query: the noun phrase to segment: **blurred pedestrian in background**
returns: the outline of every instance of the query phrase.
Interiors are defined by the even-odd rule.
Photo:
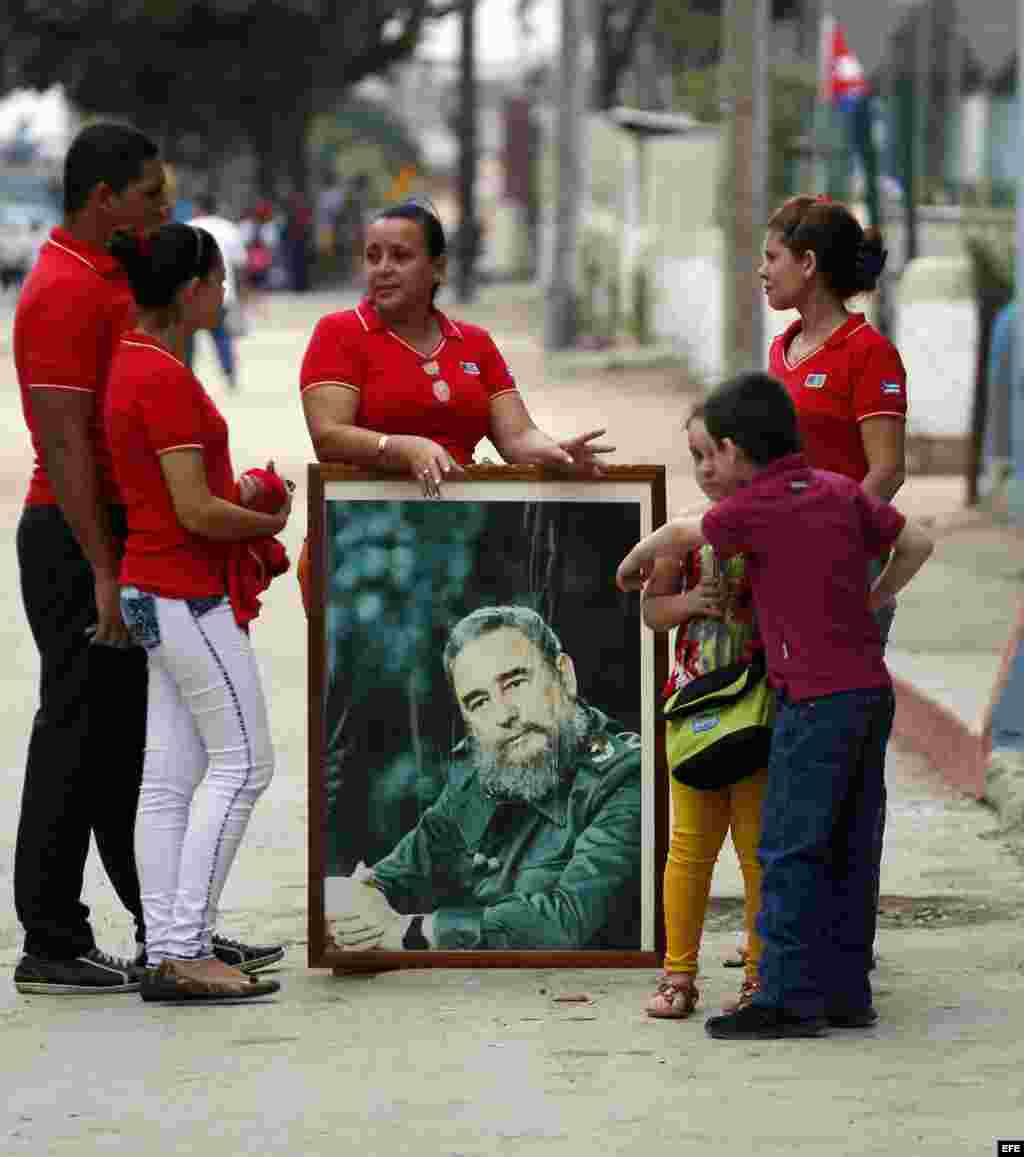
[[[243,311],[244,273],[247,257],[246,249],[240,227],[218,211],[216,199],[211,194],[203,194],[195,199],[199,214],[189,224],[206,230],[215,238],[223,260],[225,291],[218,324],[208,331],[213,341],[223,374],[230,390],[237,389],[237,360],[233,339],[246,333],[246,319]],[[193,368],[195,352],[195,336],[191,332],[186,335],[185,362],[189,369]]]
[[[321,175],[321,187],[316,206],[316,242],[318,252],[324,257],[333,261],[339,253],[339,223],[346,198],[344,186],[336,174],[329,170]]]
[[[309,270],[314,248],[313,215],[306,198],[301,192],[296,191],[289,195],[287,202],[282,243],[282,256],[287,275],[287,283],[292,292],[306,293],[310,287]]]
[[[343,204],[338,219],[338,251],[343,274],[350,279],[359,279],[362,268],[365,232],[370,196],[370,181],[367,174],[362,172],[354,175],[347,185]]]
[[[270,276],[279,239],[279,232],[272,203],[266,199],[259,199],[239,224],[246,252],[245,279],[248,288],[256,292],[264,292],[270,288]]]
[[[992,326],[987,367],[987,399],[983,451],[983,471],[978,490],[994,510],[1006,513],[1010,504],[1011,478],[1024,478],[1024,398],[1015,341],[1018,311],[1016,301],[1011,301],[998,312]]]

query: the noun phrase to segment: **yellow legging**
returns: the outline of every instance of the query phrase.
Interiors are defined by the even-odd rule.
[[[765,768],[728,787],[714,790],[694,789],[671,779],[672,832],[664,879],[664,903],[667,949],[664,963],[666,972],[696,974],[700,944],[714,866],[730,826],[744,881],[745,897],[745,925],[748,939],[747,978],[756,979],[762,945],[754,927],[760,903],[761,870],[757,857],[763,797],[768,772]]]

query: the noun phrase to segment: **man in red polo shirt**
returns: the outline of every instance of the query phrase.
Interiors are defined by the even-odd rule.
[[[125,528],[103,434],[103,394],[109,366],[122,331],[135,320],[134,300],[121,267],[103,248],[116,228],[151,230],[168,217],[163,168],[155,143],[131,126],[99,122],[81,131],[69,147],[64,168],[64,225],[53,230],[23,288],[14,320],[14,356],[35,462],[16,536],[22,591],[29,624],[40,653],[40,702],[30,738],[15,857],[15,905],[25,932],[24,954],[15,971],[16,988],[25,992],[86,993],[137,990],[139,977],[133,965],[97,949],[80,889],[91,833],[116,893],[135,920],[137,939],[145,938],[132,839],[145,740],[146,663],[144,650],[132,646],[120,617],[118,571]]]
[[[747,373],[718,388],[705,402],[705,424],[716,450],[709,467],[725,497],[698,522],[673,521],[646,537],[621,563],[617,579],[623,590],[642,585],[655,557],[677,557],[706,541],[723,558],[744,554],[778,709],[772,739],[759,852],[764,874],[758,927],[763,943],[758,990],[749,1006],[706,1022],[709,1036],[740,1040],[820,1036],[830,1027],[866,1028],[876,1020],[868,974],[877,916],[872,853],[883,794],[884,753],[893,717],[893,692],[872,610],[890,601],[926,560],[933,548],[927,536],[894,508],[866,494],[854,479],[810,468],[800,450],[796,412],[783,384],[762,373]],[[893,555],[869,591],[867,563],[891,548]]]

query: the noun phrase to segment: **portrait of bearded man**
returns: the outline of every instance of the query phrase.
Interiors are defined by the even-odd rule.
[[[326,877],[324,893],[328,937],[342,949],[639,949],[641,918],[641,739],[580,697],[574,664],[550,626],[534,610],[516,605],[477,609],[454,625],[442,661],[466,734],[454,749],[444,791],[389,853],[370,867],[360,864],[350,876]]]

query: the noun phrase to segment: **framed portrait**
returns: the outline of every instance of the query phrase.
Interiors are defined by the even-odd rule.
[[[658,700],[667,676],[667,641],[642,625],[638,594],[617,591],[615,568],[635,542],[665,520],[665,475],[659,466],[608,466],[597,480],[569,480],[522,467],[474,466],[433,500],[411,481],[340,466],[309,467],[309,965],[343,972],[426,966],[658,966],[663,951],[662,880],[668,837],[667,774]]]

